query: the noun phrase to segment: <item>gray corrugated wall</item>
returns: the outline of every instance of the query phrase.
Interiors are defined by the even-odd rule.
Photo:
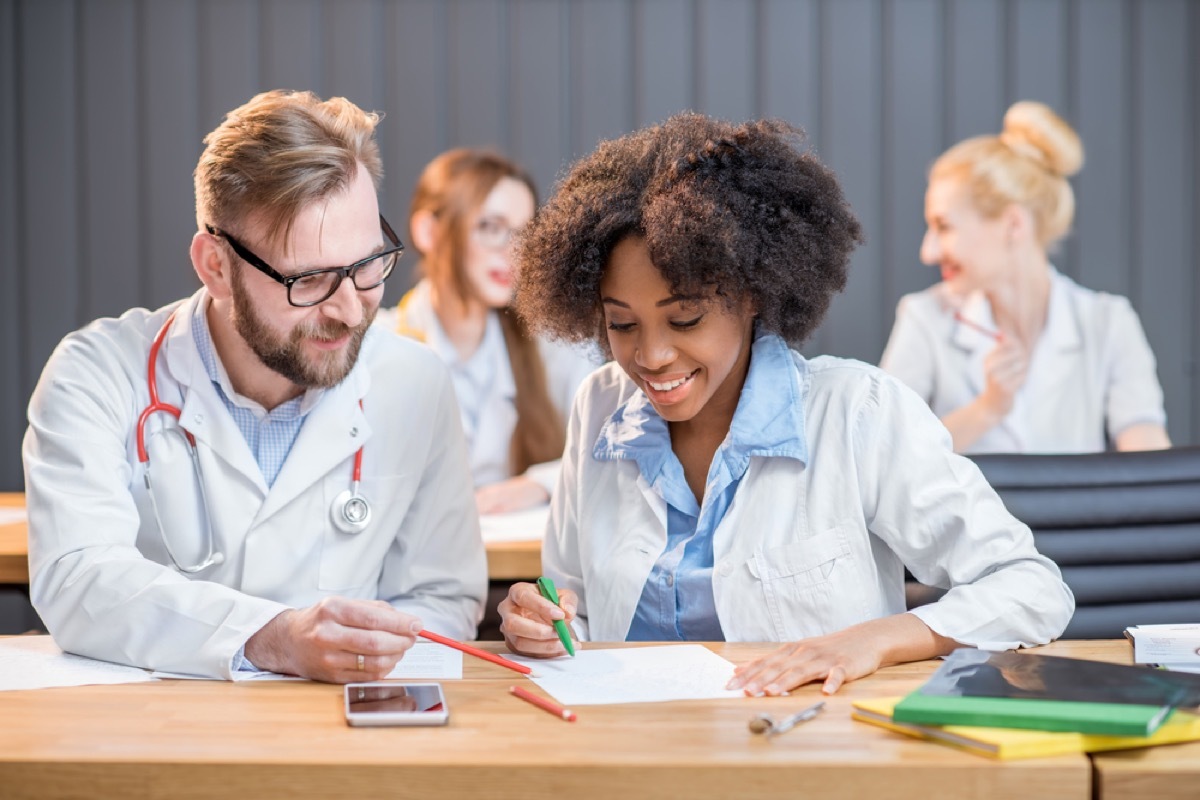
[[[546,194],[563,165],[607,138],[688,107],[733,119],[774,114],[806,126],[819,153],[838,171],[870,237],[857,256],[849,286],[809,349],[875,361],[881,352],[899,295],[928,285],[935,276],[917,262],[925,168],[938,151],[965,136],[997,130],[1004,107],[1021,97],[1046,100],[1080,128],[1090,158],[1076,184],[1080,206],[1075,233],[1056,261],[1087,286],[1128,294],[1139,311],[1157,355],[1174,441],[1200,444],[1200,279],[1200,180],[1200,2],[1166,0],[454,0],[0,0],[0,442],[0,489],[21,489],[19,447],[27,398],[49,352],[64,333],[95,317],[176,299],[195,288],[186,249],[194,225],[190,177],[203,137],[227,111],[260,89],[308,88],[388,113],[381,137],[387,175],[382,206],[399,228],[404,223],[408,193],[420,166],[449,145],[495,145],[527,164]],[[401,277],[388,289],[391,300],[405,287]]]

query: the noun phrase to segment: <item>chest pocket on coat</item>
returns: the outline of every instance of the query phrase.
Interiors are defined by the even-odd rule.
[[[324,532],[321,548],[318,582],[318,590],[338,592],[350,597],[375,599],[382,568],[412,502],[417,480],[415,475],[363,478],[359,491],[371,506],[371,519],[366,528],[357,533],[345,533],[334,525],[330,516],[335,498],[350,486],[346,481],[337,482],[325,481]]]
[[[845,619],[856,616],[853,610],[857,605],[852,597],[844,597],[845,583],[840,579],[850,574],[851,551],[844,532],[836,527],[804,540],[774,547],[758,549],[748,562],[749,571],[760,583],[764,601],[777,641],[793,641],[830,632],[845,627]]]

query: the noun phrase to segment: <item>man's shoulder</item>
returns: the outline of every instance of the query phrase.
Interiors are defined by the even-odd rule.
[[[405,381],[421,381],[446,375],[447,367],[431,348],[410,337],[400,335],[378,324],[374,324],[369,327],[363,342],[361,357],[374,375],[394,375]]]
[[[90,361],[132,358],[143,362],[148,356],[150,344],[169,316],[184,301],[178,301],[160,309],[132,308],[117,317],[101,317],[66,335],[59,344],[53,360],[60,358],[83,358]]]

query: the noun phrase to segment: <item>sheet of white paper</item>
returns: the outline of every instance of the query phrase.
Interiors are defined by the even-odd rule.
[[[577,649],[575,658],[565,656],[550,660],[514,657],[516,661],[532,666],[538,675],[530,678],[559,702],[566,706],[744,697],[742,690],[728,690],[724,688],[734,673],[734,665],[701,645],[689,644],[612,649]]]
[[[13,690],[88,685],[146,682],[157,680],[145,670],[65,653],[55,644],[50,636],[19,636],[0,639],[0,690]]]
[[[539,541],[543,538],[549,515],[549,505],[543,505],[532,508],[508,513],[482,515],[480,519],[483,542],[528,541]]]
[[[1176,663],[1200,665],[1200,624],[1162,624],[1129,627],[1128,632],[1134,637],[1135,649],[1134,659],[1136,663]]]
[[[433,642],[418,641],[385,679],[424,679],[457,680],[462,679],[462,652]],[[305,680],[299,677],[264,671],[240,671],[233,674],[234,682],[248,682],[290,680]],[[209,680],[201,676],[155,671],[154,677],[193,680]]]
[[[463,652],[434,642],[418,641],[415,645],[386,677],[390,679],[428,679],[457,680],[462,679],[463,665]]]
[[[263,671],[239,671],[233,674],[232,681],[237,682],[293,680],[297,681],[306,679],[295,676]],[[157,678],[164,679],[197,680],[221,680],[214,678],[191,674],[160,671],[154,671],[150,674]]]
[[[27,521],[27,514],[25,508],[0,507],[0,526],[21,523]]]

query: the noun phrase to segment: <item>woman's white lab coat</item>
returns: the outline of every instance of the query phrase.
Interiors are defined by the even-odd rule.
[[[376,329],[366,335],[356,366],[340,385],[324,391],[311,409],[274,484],[268,488],[251,451],[209,379],[192,338],[191,316],[208,298],[203,288],[189,300],[153,312],[137,308],[116,319],[102,319],[65,338],[48,362],[30,403],[24,456],[30,539],[31,599],[56,641],[65,650],[96,658],[164,670],[229,678],[232,659],[250,636],[287,607],[306,607],[328,595],[387,600],[399,609],[418,615],[429,629],[460,638],[473,638],[486,591],[486,560],[479,532],[453,391],[444,366],[423,347]],[[156,378],[160,400],[180,406],[183,426],[195,436],[217,547],[225,561],[189,577],[169,565],[135,448],[137,415],[148,405],[147,362],[151,341],[175,307],[179,308],[160,352]],[[167,535],[183,566],[198,564],[205,556],[207,536],[195,498],[195,471],[184,447],[164,429],[177,425],[169,415],[154,414],[145,426],[152,479]],[[353,455],[363,446],[361,493],[371,502],[372,519],[366,531],[349,535],[332,526],[330,512],[334,497],[350,487]]]
[[[1045,328],[1031,355],[1028,373],[1009,414],[963,452],[1077,453],[1103,451],[1125,428],[1142,423],[1166,425],[1162,390],[1157,377],[1155,359],[1135,311],[1124,297],[1086,289],[1054,269]],[[955,320],[956,309],[967,319],[989,330],[996,330],[990,304],[981,291],[970,294],[960,308],[943,283],[904,297],[897,306],[896,321],[879,365],[916,391],[940,418],[972,402],[986,387],[984,360],[996,345],[990,337]]]
[[[1010,515],[972,462],[951,452],[948,432],[914,393],[879,370],[858,362],[825,357],[808,360],[793,352],[803,405],[809,464],[790,458],[753,457],[728,510],[714,535],[713,593],[721,628],[729,641],[795,641],[904,611],[904,565],[923,583],[950,588],[940,601],[913,611],[934,631],[966,644],[1008,647],[1045,643],[1062,633],[1075,605],[1056,565],[1036,551],[1029,529]],[[634,460],[598,460],[592,456],[600,431],[616,408],[638,388],[612,363],[596,372],[580,389],[569,427],[560,483],[555,492],[542,556],[544,573],[580,596],[577,625],[582,638],[601,641],[625,639],[647,577],[667,542],[665,501],[647,484]]]
[[[464,421],[464,429],[471,429],[467,436],[468,458],[475,485],[481,486],[512,478],[511,459],[512,436],[517,422],[515,381],[500,327],[498,312],[489,311],[483,351],[497,356],[493,379],[475,396],[459,398],[460,410],[475,420],[473,426]],[[453,369],[469,369],[471,360],[485,355],[478,350],[465,365],[459,361],[458,356],[443,330],[432,306],[431,283],[426,279],[421,281],[406,295],[395,309],[381,310],[377,321],[393,330],[429,345]],[[538,339],[539,353],[544,369],[549,398],[565,424],[576,392],[583,381],[602,361],[592,350]],[[559,460],[529,466],[524,475],[542,485],[549,494],[557,483]]]

